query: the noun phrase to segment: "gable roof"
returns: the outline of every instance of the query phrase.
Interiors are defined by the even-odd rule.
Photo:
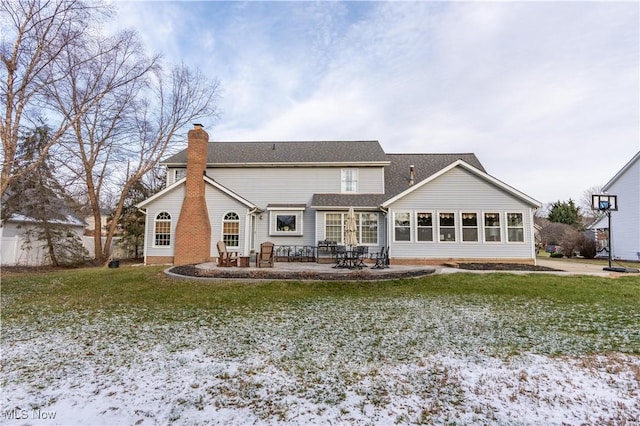
[[[214,180],[204,174],[203,178],[206,183],[212,186],[243,204],[249,208],[258,210],[257,206]],[[183,177],[161,191],[146,199],[136,205],[139,209],[145,208],[148,204],[157,199],[172,191],[186,182],[186,177]]]
[[[388,159],[378,141],[294,141],[280,142],[270,141],[268,142],[209,142],[208,147],[208,153],[207,166],[212,167],[248,166],[277,165],[287,166],[298,165],[321,165],[329,163],[333,165],[388,165]],[[172,166],[184,166],[187,162],[187,151],[186,149],[164,160],[162,164]]]
[[[463,159],[459,159],[443,168],[420,182],[417,178],[416,183],[403,191],[390,198],[382,204],[382,207],[388,207],[389,205],[439,177],[456,167],[461,167],[482,179],[529,204],[533,207],[540,207],[541,203],[488,174],[484,171],[467,163]]]
[[[622,168],[612,179],[603,186],[603,191],[607,191],[620,177],[626,173],[626,171],[630,169],[634,164],[640,160],[640,152],[636,153],[634,157],[626,164]]]
[[[435,154],[386,154],[391,163],[385,170],[385,182],[386,200],[391,198],[410,188],[410,166],[414,165],[414,183],[418,183],[430,177],[459,160],[461,160],[481,171],[485,172],[484,168],[474,153],[455,153]]]

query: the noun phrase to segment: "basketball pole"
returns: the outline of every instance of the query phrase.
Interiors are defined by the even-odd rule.
[[[608,217],[608,267],[611,268],[612,266],[612,261],[611,240],[612,236],[611,227],[611,210],[607,210],[606,213]]]

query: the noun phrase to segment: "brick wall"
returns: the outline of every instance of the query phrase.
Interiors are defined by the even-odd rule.
[[[175,241],[174,264],[181,265],[208,262],[210,258],[211,246],[211,230],[205,198],[205,184],[203,178],[206,167],[209,135],[201,126],[197,125],[188,133],[186,188],[185,196],[176,228]]]

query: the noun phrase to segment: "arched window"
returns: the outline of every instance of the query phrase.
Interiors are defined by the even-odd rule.
[[[239,247],[239,228],[240,222],[238,214],[234,212],[229,212],[224,216],[223,223],[223,234],[222,239],[225,243],[227,247]]]
[[[154,228],[154,246],[159,247],[165,247],[170,246],[171,242],[171,215],[167,212],[159,212],[155,219]]]

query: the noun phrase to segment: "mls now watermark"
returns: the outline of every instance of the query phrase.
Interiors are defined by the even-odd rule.
[[[23,409],[16,408],[12,409],[4,409],[0,414],[0,419],[5,420],[55,420],[57,412],[53,411],[46,411],[38,409],[29,410]]]

